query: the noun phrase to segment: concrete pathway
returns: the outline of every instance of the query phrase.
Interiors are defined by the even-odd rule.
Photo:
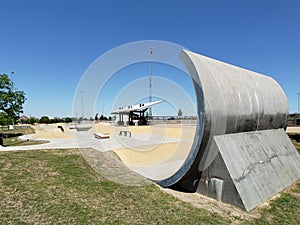
[[[99,139],[95,138],[92,132],[88,131],[82,131],[71,134],[75,136],[72,138],[46,138],[40,139],[34,138],[34,134],[21,136],[20,138],[26,140],[26,139],[37,140],[45,140],[50,142],[47,143],[36,145],[19,146],[5,147],[0,148],[0,151],[10,151],[29,150],[52,149],[77,148],[93,148],[99,151],[104,152],[110,150],[118,149],[123,148],[133,148],[139,146],[156,145],[164,143],[180,142],[182,140],[178,138],[167,138],[153,135],[151,136],[140,134],[133,135],[132,137],[117,136],[113,136],[107,139]]]
[[[177,143],[185,140],[178,138],[171,138],[155,135],[135,134],[131,137],[117,136],[113,136],[107,139],[99,139],[95,138],[93,133],[89,131],[79,131],[72,133],[74,138],[48,138],[42,139],[34,138],[34,134],[21,136],[20,138],[26,140],[26,139],[37,140],[46,140],[50,142],[48,143],[33,145],[22,146],[4,147],[0,148],[0,151],[40,150],[45,149],[56,149],[77,148],[84,149],[91,148],[97,151],[101,152],[105,152],[111,150],[128,148],[131,149],[138,149],[138,146],[150,146],[163,144],[168,143]],[[159,180],[166,177],[171,175],[178,170],[178,169],[182,164],[184,160],[175,160],[171,162],[163,162],[156,164],[147,166],[135,167],[128,167],[132,170],[140,174],[145,177]]]

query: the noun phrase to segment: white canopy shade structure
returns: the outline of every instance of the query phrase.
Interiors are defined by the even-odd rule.
[[[156,101],[148,103],[144,103],[126,107],[120,107],[119,109],[112,112],[110,113],[113,114],[118,114],[119,116],[119,122],[118,120],[119,125],[124,125],[124,115],[127,115],[128,117],[128,122],[129,124],[133,124],[132,115],[133,117],[134,113],[139,113],[139,123],[145,125],[146,125],[147,122],[145,118],[144,114],[147,110],[149,108],[153,106],[164,102],[164,100],[158,100],[160,101]]]

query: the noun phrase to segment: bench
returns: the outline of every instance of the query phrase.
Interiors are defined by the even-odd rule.
[[[98,139],[105,139],[110,138],[109,134],[107,133],[102,134],[100,133],[94,133],[94,137]]]
[[[130,137],[132,136],[131,131],[123,131],[125,130],[119,132],[119,136],[123,136]]]

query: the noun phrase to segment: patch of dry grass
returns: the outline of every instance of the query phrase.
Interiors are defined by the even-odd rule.
[[[3,140],[3,145],[4,147],[11,146],[17,146],[30,145],[34,145],[46,143],[49,141],[39,140],[23,140],[19,139],[19,136],[27,134],[30,134],[35,133],[34,129],[30,126],[27,127],[21,127],[23,128],[16,127],[16,129],[3,131],[4,130],[0,131],[0,135],[2,136]]]
[[[232,224],[300,224],[300,181],[284,192],[279,197],[269,202],[268,207],[255,209],[261,218],[251,217],[251,213],[244,212],[242,217],[236,214],[236,210],[227,209],[228,216],[219,213],[224,205],[216,202],[212,205],[217,209],[212,210],[208,204],[200,207],[194,207],[197,203],[189,204],[167,194],[155,185],[133,186],[118,184],[104,178],[98,174],[88,165],[78,149],[61,150],[22,151],[16,152],[0,152],[0,224]],[[205,204],[202,199],[201,205]]]
[[[10,146],[20,146],[31,145],[35,145],[39,144],[48,143],[48,141],[42,140],[22,140],[17,137],[10,137],[8,138],[4,138],[3,142],[3,146],[5,147]]]
[[[77,149],[55,150],[12,152],[0,152],[0,159],[0,224],[7,224],[130,224],[221,224],[228,222],[221,217],[205,210],[195,208],[165,193],[161,192],[157,186],[149,185],[140,187],[123,185],[112,182],[100,176],[90,168]]]

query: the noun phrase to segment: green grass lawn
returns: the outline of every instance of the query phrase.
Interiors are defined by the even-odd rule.
[[[14,152],[0,152],[0,159],[0,224],[221,224],[231,222],[213,213],[193,207],[161,191],[154,185],[138,187],[122,185],[106,180],[94,172],[85,161],[78,150],[61,150]]]
[[[3,138],[3,147],[14,146],[33,145],[46,143],[49,141],[35,140],[22,140],[18,138],[18,137],[22,135],[35,133],[34,129],[30,126],[26,128],[20,128],[12,130],[10,130],[0,131],[0,134]]]
[[[9,138],[4,138],[3,142],[3,146],[5,147],[12,146],[18,146],[31,145],[35,145],[39,144],[48,143],[48,141],[38,140],[22,140],[17,137],[7,137]]]
[[[248,224],[262,224],[260,225],[267,224],[279,224],[277,225],[285,224],[289,225],[293,224],[298,225],[300,224],[300,182],[298,182],[293,190],[289,193],[283,193],[280,198],[277,199],[272,201],[272,203],[268,209],[263,209],[262,212],[262,216],[260,219],[253,221]]]
[[[234,221],[215,213],[194,207],[163,192],[156,185],[149,185],[140,187],[123,185],[112,182],[100,176],[90,168],[78,150],[74,149],[67,150],[49,150],[14,152],[0,152],[0,224],[229,224]],[[300,224],[300,181],[291,193],[285,193],[279,198],[273,201],[268,209],[260,209],[261,219],[250,221],[243,220],[239,218],[238,222],[246,224]]]
[[[9,130],[8,129],[4,130],[0,130],[0,133],[4,134],[19,135],[30,134],[35,133],[34,129],[30,126],[26,126],[28,127],[16,127],[15,129]]]
[[[289,134],[289,137],[292,142],[300,154],[300,135],[298,134]]]
[[[54,150],[14,152],[0,152],[0,224],[229,224],[233,222],[248,224],[300,224],[300,182],[298,182],[293,190],[282,194],[280,198],[273,200],[268,208],[260,209],[261,218],[249,221],[237,218],[239,220],[224,218],[219,214],[196,208],[169,195],[159,190],[158,186],[152,185],[138,187],[122,185],[110,181],[100,176],[90,168],[78,150],[74,149],[67,150]],[[17,136],[35,132],[31,127],[26,129],[5,131],[4,146],[13,146],[39,143],[32,141],[21,141]],[[300,144],[293,139],[296,148],[300,151]]]

